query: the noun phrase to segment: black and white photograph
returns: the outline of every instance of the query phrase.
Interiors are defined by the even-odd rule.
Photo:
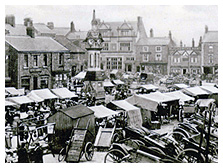
[[[5,71],[5,118],[4,127],[5,139],[4,148],[5,166],[9,163],[170,163],[219,163],[218,156],[218,24],[218,13],[220,9],[218,5],[139,5],[102,5],[89,3],[89,5],[23,5],[5,5],[4,17],[5,21],[5,60],[4,65]]]

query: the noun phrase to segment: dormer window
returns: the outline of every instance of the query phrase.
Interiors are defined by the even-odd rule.
[[[121,36],[128,36],[129,35],[129,31],[127,30],[121,30]]]

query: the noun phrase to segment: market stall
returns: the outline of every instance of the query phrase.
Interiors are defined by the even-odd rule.
[[[161,116],[168,116],[168,118],[173,114],[178,114],[177,108],[179,103],[179,98],[177,98],[171,97],[159,92],[153,92],[155,93],[136,95],[136,94],[126,99],[130,104],[138,106],[142,108],[143,123],[147,122],[149,120],[157,120],[157,119],[161,120]]]
[[[108,107],[114,110],[118,110],[116,111],[122,110],[126,113],[127,119],[127,125],[132,127],[136,127],[138,128],[142,127],[142,117],[141,113],[140,108],[139,108],[135,106],[134,106],[125,100],[118,100],[110,102],[107,106]]]
[[[94,135],[95,129],[95,120],[94,113],[92,110],[85,106],[81,104],[74,106],[65,109],[61,109],[47,119],[48,123],[55,123],[55,138],[56,136],[55,142],[58,149],[56,150],[60,150],[65,143],[69,138],[72,130],[76,125],[78,121],[78,128],[82,128],[85,129],[86,127],[86,125],[89,121],[89,129]]]
[[[147,84],[145,85],[140,85],[135,89],[139,90],[137,92],[140,94],[148,94],[148,93],[157,91],[159,88],[151,84]]]
[[[51,90],[55,95],[59,97],[59,99],[66,99],[77,98],[78,96],[74,93],[70,91],[66,88],[58,88],[54,89],[51,89]]]
[[[202,87],[197,86],[193,87],[185,88],[182,90],[183,92],[184,93],[195,98],[195,100],[202,98],[208,98],[208,97],[210,94],[206,91],[201,88]]]
[[[20,91],[13,87],[6,87],[5,90],[6,93],[8,93],[8,96],[19,96],[21,94]]]

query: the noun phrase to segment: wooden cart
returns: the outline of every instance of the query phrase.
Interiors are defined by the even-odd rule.
[[[94,138],[93,134],[88,130],[89,124],[90,123],[89,120],[85,129],[81,128],[78,128],[79,120],[78,121],[76,127],[74,127],[71,134],[70,139],[67,143],[66,147],[61,149],[61,150],[59,154],[58,159],[60,162],[64,160],[67,162],[79,162],[83,155],[84,153],[85,155],[85,159],[89,161],[92,160],[94,152],[93,142]]]

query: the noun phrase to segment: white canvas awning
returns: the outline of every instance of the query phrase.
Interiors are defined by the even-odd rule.
[[[147,84],[149,85],[139,85],[138,88],[143,88],[147,90],[158,90],[159,88],[151,84]]]
[[[134,127],[141,128],[142,126],[142,117],[141,113],[140,108],[137,107],[131,104],[125,100],[115,100],[117,101],[112,101],[111,103],[122,109],[126,111],[128,116],[127,121],[128,121],[128,125]]]
[[[213,86],[209,85],[210,86],[200,86],[201,88],[202,89],[211,94],[218,94],[218,88],[217,88]]]
[[[8,94],[12,96],[16,96],[20,95],[20,93],[16,88],[12,87],[6,87],[5,90]]]
[[[212,103],[216,101],[213,99],[198,99],[195,104],[199,105],[201,107],[207,107]]]
[[[60,98],[63,99],[69,98],[78,97],[78,96],[66,88],[57,88],[55,89],[51,89],[52,92]]]
[[[158,109],[157,110],[158,103],[154,101],[146,99],[145,97],[140,96],[136,94],[134,94],[134,95],[126,99],[124,99],[128,102],[133,105],[137,105],[141,107],[150,111],[157,111]]]
[[[5,100],[5,106],[16,106],[18,105],[10,101]]]
[[[109,73],[112,74],[117,74],[118,72],[118,70],[113,70]]]
[[[174,84],[174,86],[180,89],[186,88],[190,87],[188,85],[184,84]]]
[[[196,87],[185,88],[184,87],[183,92],[191,96],[196,96],[205,95],[209,95],[209,93],[205,91],[198,86],[194,86]]]
[[[195,98],[189,96],[185,94],[181,91],[175,91],[171,92],[163,93],[165,95],[176,98],[179,98],[181,102],[194,101]]]
[[[79,73],[75,76],[73,77],[76,79],[84,79],[86,75],[86,72],[81,72]]]
[[[34,101],[37,102],[42,102],[45,100],[37,95],[36,94],[34,91],[35,90],[31,91],[31,92],[27,94],[27,98],[28,97]]]
[[[104,87],[114,87],[114,83],[113,85],[110,81],[104,81],[103,84]]]
[[[131,104],[125,100],[117,100],[110,102],[122,109],[126,111],[135,110],[141,110],[139,108]]]
[[[158,92],[154,92],[154,93],[139,95],[146,98],[147,99],[154,101],[158,103],[163,103],[173,101],[179,100],[179,98],[171,97],[162,93]]]
[[[146,94],[142,94],[138,95],[136,94],[126,99],[130,104],[134,105],[138,105],[145,109],[149,110],[150,111],[157,111],[158,109],[157,110],[158,105],[162,103],[166,103],[174,101],[178,101],[179,99],[180,98],[176,98],[165,95],[159,92],[153,92],[155,93]]]
[[[118,79],[119,80],[113,80],[114,84],[119,85],[121,85],[126,84],[124,82]]]
[[[7,100],[15,103],[19,105],[32,103],[35,102],[26,96],[20,96],[18,97],[10,97],[5,100]]]
[[[19,91],[20,95],[25,95],[25,88],[20,88],[22,89],[16,89]]]
[[[103,118],[108,117],[113,115],[117,115],[118,113],[110,109],[109,109],[106,107],[102,105],[98,105],[100,106],[93,106],[88,108],[91,109],[93,112],[94,110],[94,116],[97,118]]]
[[[55,94],[53,94],[50,90],[46,88],[46,89],[33,90],[34,93],[39,97],[45,100],[49,99],[53,99],[58,98]]]

